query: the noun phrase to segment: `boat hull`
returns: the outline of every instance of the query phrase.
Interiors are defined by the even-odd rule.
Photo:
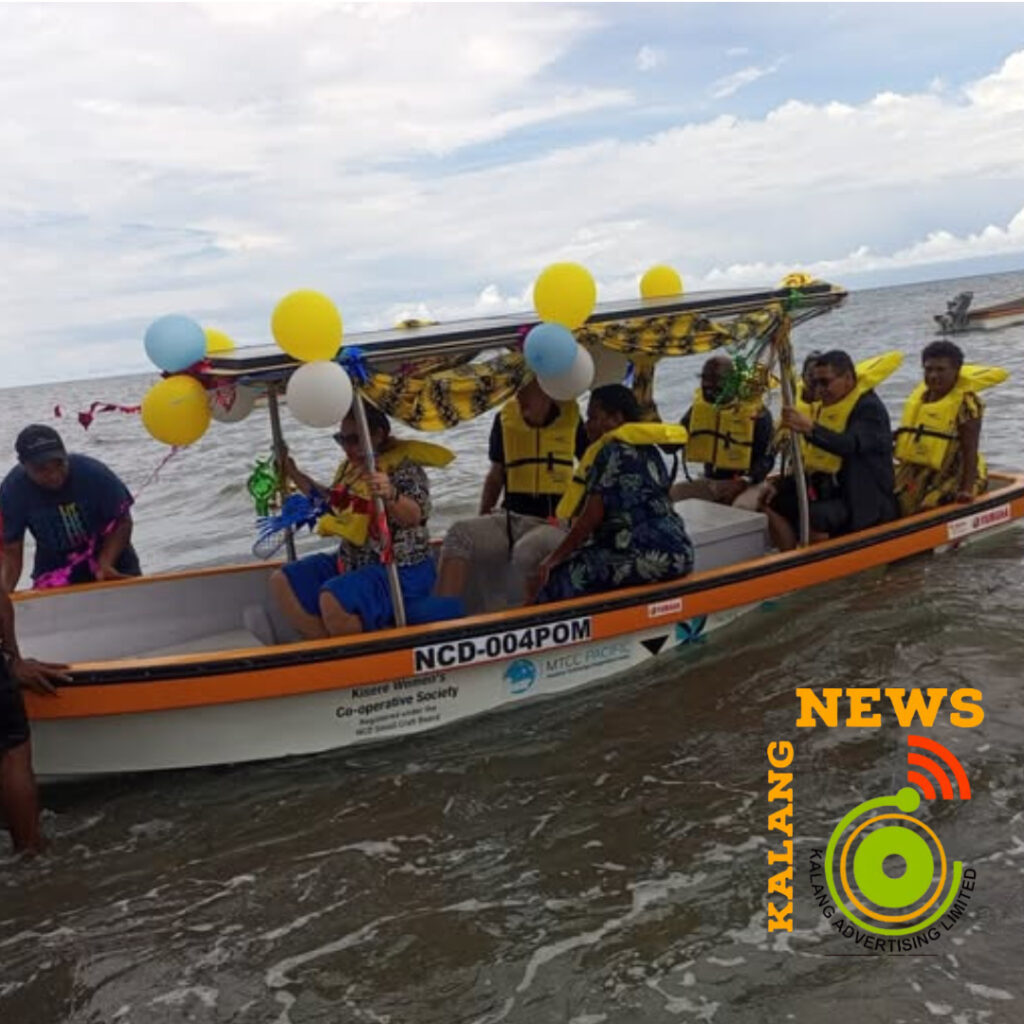
[[[154,770],[266,759],[342,748],[424,732],[479,715],[595,684],[659,657],[760,602],[919,554],[961,545],[1024,518],[1024,476],[991,475],[995,489],[968,505],[949,506],[798,551],[761,557],[664,583],[580,599],[364,636],[185,655],[146,656],[74,666],[73,681],[56,700],[28,695],[37,769],[42,776],[73,776]],[[116,586],[116,598],[141,600],[142,587],[171,586],[173,579],[152,578],[124,584],[101,584],[80,592]],[[207,572],[206,590],[220,574],[244,593],[259,568]],[[182,574],[183,582],[203,581],[203,574]],[[31,594],[25,603],[52,599]]]
[[[338,688],[296,695],[130,714],[42,720],[33,724],[34,758],[41,778],[60,779],[274,759],[384,742],[438,729],[487,713],[507,709],[595,685],[640,666],[660,654],[704,639],[709,632],[742,614],[748,607],[665,628],[658,627],[625,636],[559,647],[533,655],[468,667],[442,670],[362,686],[343,687],[344,669],[339,669]]]

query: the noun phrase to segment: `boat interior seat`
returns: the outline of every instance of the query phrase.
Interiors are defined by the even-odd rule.
[[[762,557],[770,550],[767,518],[766,514],[693,498],[677,502],[674,506],[682,518],[694,547],[694,571],[699,572]],[[525,598],[525,578],[512,562],[504,559],[499,563],[490,558],[472,563],[464,594],[466,613],[470,615],[495,612],[522,605]],[[533,555],[538,559],[554,550],[560,541],[560,536],[555,530],[536,540]]]
[[[248,629],[240,627],[212,634],[194,637],[184,642],[147,650],[133,656],[137,658],[143,658],[216,652],[264,646],[263,642]]]

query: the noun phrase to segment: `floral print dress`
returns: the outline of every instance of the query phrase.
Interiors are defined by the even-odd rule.
[[[693,567],[693,549],[682,520],[674,510],[668,495],[669,483],[668,474],[656,448],[614,441],[607,444],[597,455],[587,475],[586,493],[600,495],[604,505],[604,518],[585,543],[551,571],[549,578],[539,595],[539,601],[551,601],[685,576]]]

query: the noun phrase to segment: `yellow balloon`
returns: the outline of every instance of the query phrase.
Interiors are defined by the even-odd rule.
[[[780,283],[780,287],[798,289],[814,283],[815,279],[813,275],[803,272],[792,272],[784,277]]]
[[[206,355],[230,351],[235,348],[235,342],[227,335],[216,328],[203,328],[207,340],[206,349]]]
[[[590,315],[596,302],[596,285],[589,271],[578,263],[554,263],[542,271],[535,282],[533,296],[535,309],[542,321],[558,323],[571,330],[581,326]]]
[[[646,299],[679,296],[683,294],[684,290],[682,278],[677,271],[666,265],[655,265],[648,269],[641,278],[640,287],[641,296]]]
[[[165,378],[150,388],[142,400],[141,416],[144,427],[158,442],[174,446],[186,446],[200,439],[208,428],[211,417],[205,390],[197,380],[183,373]]]
[[[313,290],[300,290],[291,293],[280,300],[273,312],[271,320],[272,333],[278,345],[292,357],[303,362],[334,359],[341,346],[343,329],[341,316],[336,306],[327,296]]]

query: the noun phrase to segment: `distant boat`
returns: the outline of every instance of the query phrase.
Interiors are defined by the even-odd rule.
[[[954,334],[978,330],[991,330],[1006,327],[1018,323],[1024,323],[1024,296],[1005,302],[989,306],[972,309],[973,292],[965,291],[957,295],[954,299],[947,302],[947,312],[934,317],[942,334]]]

